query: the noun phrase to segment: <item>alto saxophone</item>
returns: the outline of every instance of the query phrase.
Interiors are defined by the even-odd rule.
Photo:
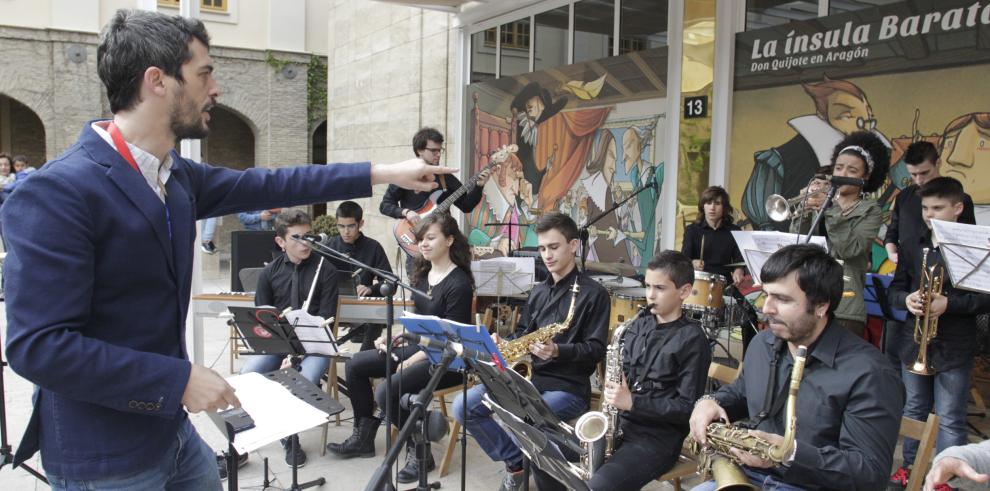
[[[921,275],[919,281],[919,290],[921,292],[923,316],[916,316],[914,339],[919,346],[919,350],[916,361],[908,371],[918,375],[934,375],[934,370],[929,366],[928,353],[929,342],[937,336],[938,316],[931,316],[931,306],[935,296],[941,293],[943,285],[943,267],[934,265],[929,269],[927,262],[929,248],[924,248],[921,267]]]
[[[734,448],[777,464],[782,463],[793,451],[796,426],[796,399],[805,366],[807,350],[806,346],[799,346],[795,355],[786,407],[786,415],[784,441],[779,445],[773,445],[764,439],[751,435],[748,430],[723,423],[710,423],[707,428],[706,436],[708,445],[703,449],[694,438],[689,438],[689,450],[698,455],[699,474],[706,475],[710,473],[716,482],[717,489],[758,489],[750,483],[729,450]]]
[[[579,287],[576,279],[572,289],[571,302],[565,319],[560,322],[550,324],[540,328],[533,332],[513,340],[499,342],[498,348],[506,362],[511,368],[527,379],[532,377],[532,364],[529,355],[530,346],[536,343],[545,343],[559,334],[568,330],[573,320],[576,308],[576,303]]]

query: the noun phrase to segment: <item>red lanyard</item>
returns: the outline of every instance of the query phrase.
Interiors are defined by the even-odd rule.
[[[119,130],[111,120],[107,128],[117,150],[130,165],[135,170],[141,173],[140,169],[128,147],[128,146]]]

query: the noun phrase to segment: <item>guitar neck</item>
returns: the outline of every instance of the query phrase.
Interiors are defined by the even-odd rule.
[[[467,193],[471,189],[473,189],[475,181],[475,177],[472,177],[458,189],[452,193],[436,207],[434,213],[447,213],[452,205],[461,197]]]

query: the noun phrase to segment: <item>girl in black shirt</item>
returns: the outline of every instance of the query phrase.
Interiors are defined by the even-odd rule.
[[[691,260],[695,270],[721,275],[727,283],[737,283],[743,279],[746,270],[741,267],[730,267],[730,263],[738,263],[743,260],[731,232],[740,228],[733,223],[732,209],[727,192],[721,186],[711,186],[704,191],[699,200],[697,220],[685,228],[682,250]]]
[[[455,220],[448,214],[432,214],[423,219],[416,232],[421,255],[416,261],[411,276],[411,284],[417,289],[428,292],[432,300],[414,293],[413,298],[417,314],[432,315],[462,323],[470,323],[474,283],[470,269],[471,253],[466,239],[461,233]],[[328,450],[344,458],[375,456],[374,440],[382,418],[374,416],[371,379],[385,376],[385,336],[375,341],[377,349],[357,353],[345,366],[348,387],[354,411],[354,433],[342,443],[328,443]],[[388,379],[393,413],[386,418],[401,428],[408,413],[400,408],[398,402],[403,394],[416,394],[426,386],[431,374],[431,366],[425,354],[415,346],[406,346],[392,349],[396,362],[391,366],[395,372]],[[398,481],[404,483],[417,481],[419,469],[411,445],[407,451],[407,463],[398,476]],[[451,387],[461,382],[461,376],[450,371],[442,379],[438,388]],[[383,413],[386,406],[385,384],[380,384],[375,392],[375,399]],[[435,469],[435,461],[429,451],[428,470]]]

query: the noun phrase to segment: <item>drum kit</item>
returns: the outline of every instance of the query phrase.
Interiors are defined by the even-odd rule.
[[[683,308],[684,315],[699,322],[711,338],[717,337],[720,330],[732,328],[739,325],[744,315],[743,309],[733,297],[724,295],[727,284],[726,278],[720,275],[695,270],[695,278],[690,296],[684,301]],[[614,327],[637,314],[640,308],[647,304],[646,291],[641,282],[620,273],[626,273],[625,268],[593,267],[589,261],[587,269],[597,271],[608,270],[609,274],[591,274],[590,276],[606,288],[611,298],[610,333]]]

